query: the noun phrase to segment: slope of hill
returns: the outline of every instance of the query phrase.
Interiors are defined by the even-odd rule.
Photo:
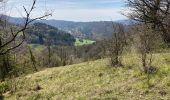
[[[8,81],[0,84],[1,88],[3,85],[5,100],[63,100],[154,100],[152,99],[159,100],[168,100],[170,97],[170,65],[169,61],[166,61],[166,57],[170,57],[170,54],[154,54],[154,64],[160,70],[150,76],[150,82],[151,86],[149,89],[147,83],[146,85],[147,79],[147,75],[143,73],[139,70],[139,66],[138,63],[133,63],[138,61],[138,58],[134,55],[127,55],[123,60],[124,67],[122,69],[121,67],[117,68],[108,66],[109,63],[107,59],[103,59],[69,66],[56,68],[50,68],[40,72]],[[6,83],[11,84],[13,85],[7,85]]]
[[[26,30],[27,40],[29,43],[38,44],[46,44],[50,43],[54,45],[73,45],[75,41],[75,38],[71,35],[68,33],[64,31],[60,30],[59,29],[49,25],[42,23],[35,23],[32,25]]]

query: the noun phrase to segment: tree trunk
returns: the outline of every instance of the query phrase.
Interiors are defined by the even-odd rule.
[[[49,44],[48,46],[48,65],[50,68],[51,64],[50,66],[51,62],[51,48]]]
[[[142,54],[142,64],[144,72],[147,73],[148,71],[146,63],[146,54]]]
[[[118,65],[119,63],[119,53],[116,49],[113,53],[112,57],[111,61],[112,59],[111,63],[112,61],[112,66]]]
[[[5,56],[7,55],[3,55],[1,56],[2,60],[0,63],[1,63],[0,66],[0,78],[3,82],[5,78],[5,77],[9,71],[9,65],[10,67],[9,63],[9,59]]]

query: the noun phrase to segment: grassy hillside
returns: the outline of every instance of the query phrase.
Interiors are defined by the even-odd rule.
[[[81,40],[81,39],[76,38],[75,44],[73,45],[78,46],[79,46],[91,44],[95,43],[95,41],[84,39]]]
[[[1,92],[4,88],[5,94],[4,92],[5,100],[16,100],[14,99],[21,100],[154,100],[168,100],[170,97],[170,59],[170,54],[154,54],[154,60],[153,65],[159,69],[156,73],[151,75],[151,79],[150,82],[151,86],[149,89],[146,83],[148,77],[138,69],[140,65],[139,60],[136,55],[126,55],[123,60],[124,68],[119,68],[109,67],[109,59],[103,59],[69,66],[56,68],[50,68],[40,72],[26,76],[21,77],[13,80],[1,83]],[[133,63],[137,61],[139,63]],[[10,84],[12,85],[7,85],[7,83]]]

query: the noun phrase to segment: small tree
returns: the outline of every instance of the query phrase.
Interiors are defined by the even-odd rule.
[[[48,37],[47,42],[45,44],[47,48],[48,54],[48,67],[52,66],[51,65],[51,61],[52,53],[52,46],[51,48],[53,41],[51,40],[52,39]]]
[[[134,28],[136,28],[134,32],[135,32],[134,38],[136,45],[137,50],[140,56],[139,57],[141,58],[141,62],[144,73],[148,74],[147,75],[147,83],[149,87],[150,85],[149,81],[150,79],[150,74],[154,72],[157,69],[152,66],[153,58],[153,53],[158,47],[159,49],[161,45],[162,47],[163,42],[161,36],[155,31],[151,28],[151,25],[147,24],[140,24],[142,25],[138,25]]]
[[[35,71],[39,71],[38,70],[36,67],[36,61],[35,56],[34,56],[32,51],[30,47],[27,48],[29,48],[30,58],[30,59],[35,70]]]
[[[114,66],[115,65],[122,65],[121,63],[121,59],[120,59],[123,52],[124,48],[126,44],[126,39],[124,27],[123,25],[119,23],[117,24],[113,24],[113,23],[112,21],[113,31],[113,36],[110,47],[111,64]]]
[[[135,30],[134,32],[136,33],[134,38],[135,38],[136,47],[138,52],[140,55],[141,60],[143,69],[145,73],[148,73],[149,68],[151,67],[152,61],[152,54],[156,48],[160,47],[161,43],[160,39],[161,41],[161,39],[158,34],[159,33],[157,33],[153,30],[152,29],[150,25],[146,24],[141,24],[143,25],[137,25]]]

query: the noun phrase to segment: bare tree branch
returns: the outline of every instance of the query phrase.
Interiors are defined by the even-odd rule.
[[[30,19],[30,16],[35,7],[36,1],[38,0],[33,0],[32,6],[31,7],[29,11],[23,6],[24,10],[26,14],[25,22],[22,28],[15,32],[13,30],[11,26],[10,30],[12,31],[10,31],[12,35],[12,38],[8,41],[2,44],[2,42],[0,46],[0,51],[1,51],[3,52],[0,52],[0,56],[1,55],[5,54],[10,51],[18,47],[23,44],[23,43],[25,39],[25,31],[30,23],[31,23],[36,20],[42,19],[48,16],[53,15],[51,14],[46,14],[42,16],[34,18],[35,19]],[[23,36],[21,41],[16,45],[12,47],[5,49],[3,49],[10,45],[13,41],[15,41],[18,36],[21,32],[22,33],[22,37]]]

